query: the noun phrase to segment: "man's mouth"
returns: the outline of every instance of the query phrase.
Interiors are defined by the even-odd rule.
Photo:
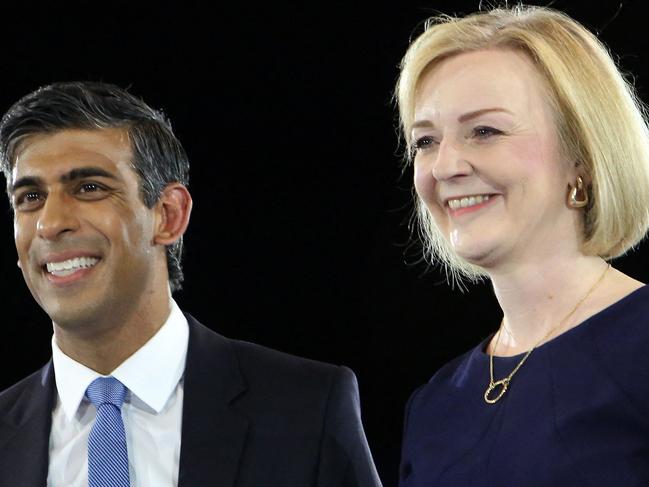
[[[45,264],[46,271],[51,274],[57,277],[66,277],[82,269],[85,269],[93,267],[98,263],[100,259],[93,257],[77,257],[58,262],[49,262]]]

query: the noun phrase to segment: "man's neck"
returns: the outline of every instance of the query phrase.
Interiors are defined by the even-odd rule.
[[[133,313],[129,316],[117,316],[103,317],[103,327],[94,322],[91,333],[86,332],[87,328],[76,326],[72,327],[60,326],[54,322],[54,333],[56,342],[61,351],[74,360],[103,375],[108,375],[152,338],[164,324],[171,311],[171,301],[167,300],[165,307],[160,305]]]

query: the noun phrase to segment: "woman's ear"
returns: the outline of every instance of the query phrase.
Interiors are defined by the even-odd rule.
[[[192,198],[187,188],[182,183],[170,183],[164,188],[160,197],[156,205],[157,218],[156,227],[156,232],[154,238],[154,243],[167,246],[172,244],[178,240],[185,232],[189,222],[192,206]]]
[[[573,163],[568,173],[569,184],[573,185],[574,187],[577,177],[581,177],[582,183],[588,188],[592,183],[592,179],[589,174],[585,166],[582,162],[578,161]]]

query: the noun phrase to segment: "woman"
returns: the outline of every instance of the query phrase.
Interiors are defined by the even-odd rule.
[[[412,396],[407,404],[400,486],[518,486],[649,485],[649,288],[606,264],[638,243],[649,228],[649,135],[639,102],[602,45],[592,34],[564,14],[549,9],[520,7],[474,14],[463,18],[432,18],[423,34],[412,43],[403,61],[397,92],[403,132],[412,156],[421,225],[431,255],[445,264],[454,278],[489,277],[504,315],[496,334],[442,368]]]

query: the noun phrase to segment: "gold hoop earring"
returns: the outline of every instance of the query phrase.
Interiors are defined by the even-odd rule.
[[[588,196],[587,192],[584,187],[583,180],[581,176],[577,176],[575,186],[571,189],[569,197],[569,203],[571,207],[576,208],[582,208],[588,204]],[[578,199],[578,193],[582,193],[582,199]]]

